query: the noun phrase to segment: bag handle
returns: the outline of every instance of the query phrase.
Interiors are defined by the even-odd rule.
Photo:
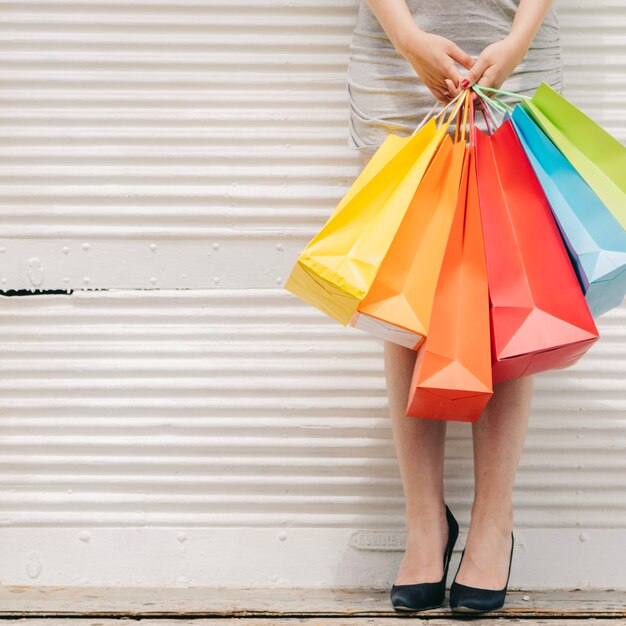
[[[471,145],[475,145],[475,138],[476,134],[475,125],[475,117],[474,100],[470,96],[469,100],[469,104],[470,126],[470,141]]]
[[[455,143],[459,142],[459,129],[461,129],[461,141],[466,142],[466,128],[469,109],[469,103],[471,100],[471,93],[469,89],[466,89],[463,98],[463,106],[458,110],[455,131]],[[461,116],[462,118],[462,124],[461,121]]]
[[[458,101],[455,106],[452,112],[450,113],[445,121],[442,121],[438,127],[440,129],[445,126],[447,128],[452,123],[453,119],[459,115],[464,105],[466,98],[466,94],[465,92],[470,90],[463,90],[448,104],[451,104],[458,99]]]
[[[492,132],[486,117],[486,113],[488,113],[491,120],[496,128],[498,124],[494,114],[497,113],[503,116],[508,112],[513,111],[513,107],[497,98],[491,98],[482,93],[478,90],[474,90],[477,95],[483,104],[483,115],[490,131]]]
[[[515,92],[483,86],[477,84],[473,84],[472,88],[478,91],[486,91],[509,96],[513,97],[517,99],[532,99],[532,97],[528,96]]]
[[[473,90],[480,99],[482,104],[482,113],[489,131],[491,135],[493,131],[491,130],[487,116],[488,114],[496,129],[498,124],[493,112],[504,114],[505,110],[503,106],[498,105],[490,98],[484,94],[478,89],[473,89]],[[472,88],[475,86],[478,87],[477,85],[473,85]]]
[[[531,100],[532,98],[519,93],[498,89],[485,87],[475,84],[471,87],[474,88],[477,94],[485,97],[485,94],[480,92],[489,92],[497,94],[507,95],[519,100]],[[514,107],[513,107],[508,103],[495,95],[493,98],[488,98],[491,103],[495,103],[507,111],[512,112]]]
[[[470,97],[469,102],[470,133],[470,143],[475,144],[476,129],[475,120],[475,114],[474,99]],[[481,111],[490,136],[493,132],[490,121],[485,112],[487,112],[493,123],[496,128],[497,124],[491,112],[487,107],[483,107]]]
[[[486,95],[478,89],[474,91],[479,98],[492,110],[502,114],[513,109],[514,108],[496,97],[490,97]]]
[[[520,100],[531,99],[531,97],[514,92],[482,86],[475,83],[467,90],[471,89],[485,102],[489,105],[495,105],[497,112],[503,113],[506,111],[511,111],[514,109],[508,103],[497,97],[490,98],[481,92],[490,92],[498,94],[511,96]],[[436,109],[444,103],[437,100],[411,134],[411,136],[418,132],[431,117]],[[464,90],[462,90],[434,116],[435,121],[453,104],[463,95]],[[492,133],[484,108],[482,113],[488,128]],[[496,124],[492,114],[492,110],[488,110],[492,120]],[[448,122],[449,125],[453,115],[451,115]],[[471,125],[475,123],[471,118]],[[475,110],[472,102],[472,110]],[[455,111],[458,111],[458,107],[455,107]],[[498,105],[501,109],[497,109]]]
[[[423,126],[431,117],[433,113],[437,107],[443,104],[442,102],[438,101],[431,108],[411,134],[411,137],[420,130]],[[460,93],[444,106],[442,110],[434,116],[435,121],[453,104],[461,97],[462,93],[461,91]],[[452,116],[451,114],[450,120]]]

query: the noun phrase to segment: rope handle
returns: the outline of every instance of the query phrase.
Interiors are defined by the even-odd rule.
[[[483,109],[487,111],[493,122],[497,127],[497,124],[494,115],[496,112],[504,117],[507,113],[511,113],[514,111],[514,107],[497,97],[490,97],[482,93],[482,88],[480,86],[474,85],[472,87],[478,87],[478,89],[473,89],[484,105]],[[531,99],[527,96],[523,96],[518,94],[513,94],[513,92],[504,92],[511,95],[517,96],[521,99]],[[489,89],[485,89],[485,91],[492,91],[489,87]],[[496,91],[504,91],[502,90],[493,90]]]
[[[521,101],[526,100],[531,100],[532,97],[517,93],[504,90],[486,87],[475,84],[472,87],[476,93],[484,98],[487,97],[490,103],[495,103],[507,111],[512,112],[514,107],[509,104],[497,96],[491,98],[480,92],[490,92],[490,93],[506,95],[510,96]]]
[[[523,99],[532,99],[532,97],[521,94],[500,89],[493,88],[479,85],[477,84],[472,85],[472,89],[479,91],[484,91],[491,92],[499,94],[506,95],[522,100]]]
[[[470,143],[474,142],[475,133],[474,128],[474,109],[472,96],[470,89],[466,89],[461,93],[464,93],[462,107],[458,110],[455,133],[455,143],[459,143],[459,138],[462,143],[466,142],[467,125],[469,120],[469,137]]]
[[[487,119],[486,114],[488,114],[490,119],[496,129],[499,125],[495,116],[494,117],[494,112],[503,113],[503,111],[494,107],[487,103],[488,98],[482,99],[480,100],[488,106],[484,106],[482,110],[485,121],[488,126],[490,134],[494,133],[489,126]]]
[[[485,103],[492,107],[489,111],[493,123],[495,123],[492,113],[494,108],[500,113],[509,112],[513,111],[513,107],[498,97],[488,97],[484,92],[488,92],[501,95],[506,95],[521,100],[530,100],[532,97],[514,92],[479,85],[475,83],[466,90],[472,89]],[[427,113],[411,134],[411,136],[418,132],[428,120],[432,117],[435,110],[444,103],[437,101],[435,103]],[[463,90],[442,108],[433,118],[437,121],[449,107],[462,97],[465,90]],[[488,128],[490,127],[483,107],[483,117]],[[452,114],[448,121],[448,125],[453,116]],[[454,111],[458,111],[457,106]]]
[[[466,106],[467,94],[469,94],[469,89],[462,91],[452,100],[447,104],[449,105],[458,100],[453,110],[449,115],[446,121],[439,124],[438,128],[442,128],[444,126],[447,128],[455,117],[459,115],[462,109]],[[440,113],[439,116],[445,110],[446,106]]]
[[[433,113],[437,107],[444,103],[437,101],[426,114],[422,120],[414,130],[411,134],[411,136],[418,132],[431,117]],[[441,111],[434,116],[435,121],[453,104],[460,98],[463,92],[461,92],[444,106]],[[453,116],[453,113],[448,120],[448,125],[450,120]]]

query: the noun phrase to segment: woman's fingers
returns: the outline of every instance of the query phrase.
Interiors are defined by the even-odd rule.
[[[486,66],[483,61],[479,58],[475,64],[469,69],[461,83],[461,87],[465,88],[470,86],[476,83],[482,76],[486,68]]]
[[[492,77],[489,72],[486,72],[480,79],[477,83],[480,86],[491,88],[499,88],[500,86]],[[485,94],[489,97],[494,97],[496,94],[492,92],[488,92]]]
[[[451,97],[455,97],[459,94],[460,90],[460,88],[455,82],[448,78],[446,78],[445,81],[447,87],[447,91],[450,93]]]
[[[474,65],[475,61],[471,56],[463,50],[456,44],[454,42],[450,42],[450,47],[448,51],[449,56],[455,61],[459,63],[463,68],[470,69]]]
[[[456,44],[448,39],[439,35],[422,32],[420,36],[413,39],[405,46],[403,55],[412,66],[418,76],[438,100],[446,103],[457,96],[465,86],[461,84],[463,77],[457,64],[466,69],[476,66],[476,61]]]

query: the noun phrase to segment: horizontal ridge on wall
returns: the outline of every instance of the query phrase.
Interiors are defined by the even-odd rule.
[[[72,294],[0,298],[0,437],[4,451],[0,458],[0,524],[7,525],[199,525],[266,525],[401,527],[403,502],[386,403],[381,341],[353,328],[344,328],[283,290],[210,290],[77,291]],[[546,528],[551,522],[578,527],[615,527],[626,523],[626,509],[621,495],[626,485],[626,435],[620,427],[624,416],[623,373],[626,360],[626,312],[622,307],[597,320],[603,337],[575,367],[538,376],[529,432],[516,483],[516,525]],[[470,424],[450,422],[446,451],[446,486],[452,503],[469,507],[472,489]]]
[[[0,77],[0,228],[7,238],[32,239],[145,236],[226,237],[246,239],[262,229],[269,236],[290,236],[299,247],[316,232],[357,175],[360,167],[357,152],[347,146],[347,102],[345,76],[351,35],[359,0],[276,3],[272,0],[172,2],[168,0],[92,2],[87,0],[25,0],[2,3]],[[587,3],[561,0],[557,6],[562,27],[567,95],[620,139],[626,141],[625,87],[620,77],[626,53],[626,5],[622,2]],[[128,286],[103,282],[104,288]]]

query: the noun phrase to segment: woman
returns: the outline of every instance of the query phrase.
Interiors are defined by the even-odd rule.
[[[351,42],[347,81],[350,108],[349,143],[360,150],[366,163],[390,131],[400,135],[410,134],[436,100],[447,102],[472,83],[532,95],[542,80],[560,92],[562,71],[559,23],[549,0],[362,0]],[[496,383],[493,395],[480,418],[472,424],[475,490],[469,530],[460,565],[450,589],[450,607],[456,611],[486,612],[504,605],[514,545],[512,495],[516,471],[526,435],[533,387],[532,376]],[[459,529],[456,521],[444,502],[443,467],[446,421],[405,417],[404,411],[416,355],[414,351],[386,341],[384,352],[389,408],[405,498],[406,551],[390,595],[396,610],[421,610],[443,604],[448,564]]]

